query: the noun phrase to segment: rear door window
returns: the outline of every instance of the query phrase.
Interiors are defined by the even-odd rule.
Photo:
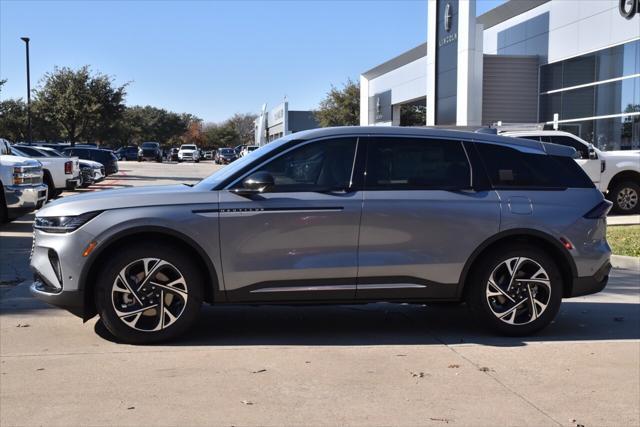
[[[581,159],[589,159],[589,153],[587,145],[586,145],[575,139],[567,136],[551,135],[553,136],[543,136],[542,139],[543,142],[550,142],[556,144],[567,146],[575,148]]]
[[[370,140],[368,150],[367,160],[366,189],[371,190],[451,190],[466,189],[471,187],[470,165],[461,141],[422,138],[376,137]]]
[[[569,157],[541,154],[525,153],[510,147],[479,142],[476,146],[480,154],[492,184],[494,188],[511,189],[549,189],[580,188],[592,188],[593,184],[587,175],[574,160]]]

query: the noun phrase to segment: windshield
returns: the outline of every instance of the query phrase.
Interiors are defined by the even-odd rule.
[[[194,150],[196,149],[196,146],[194,145],[183,145],[182,144],[181,149]]]
[[[157,143],[151,142],[146,142],[142,144],[143,149],[144,148],[155,148],[159,145]]]
[[[201,190],[212,189],[260,157],[267,154],[272,151],[291,141],[295,133],[287,136],[283,137],[256,149],[250,153],[231,163],[199,182],[195,187]]]
[[[232,154],[236,152],[232,149],[228,148],[225,148],[220,150],[220,152],[223,154]]]
[[[39,146],[39,151],[43,153],[48,157],[64,157],[60,153],[53,149],[48,149],[40,147]]]

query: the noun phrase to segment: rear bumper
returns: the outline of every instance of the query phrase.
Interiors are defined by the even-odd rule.
[[[14,218],[32,210],[39,209],[47,199],[48,187],[44,184],[30,187],[10,186],[4,187],[4,193],[7,208],[7,212],[10,218]]]
[[[596,293],[601,291],[607,286],[610,271],[612,267],[608,259],[596,272],[594,275],[583,277],[574,277],[572,291],[570,297],[577,297]]]
[[[71,179],[67,179],[66,182],[66,189],[69,190],[75,190],[80,184],[80,179],[78,178],[73,178]]]

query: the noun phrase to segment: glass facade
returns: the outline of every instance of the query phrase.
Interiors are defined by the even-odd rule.
[[[540,73],[540,87],[539,120],[543,122],[553,121],[554,113],[559,115],[559,128],[573,133],[603,149],[640,149],[640,75],[640,39],[627,43],[558,62],[541,66]],[[620,116],[596,119],[596,117],[613,115]],[[614,81],[606,80],[619,79]]]

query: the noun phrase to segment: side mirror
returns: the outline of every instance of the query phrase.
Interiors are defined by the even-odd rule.
[[[270,173],[266,172],[256,172],[243,180],[242,184],[242,188],[237,188],[231,191],[237,194],[242,195],[246,195],[262,193],[267,191],[274,186],[274,178]]]
[[[598,159],[598,156],[593,144],[589,144],[588,148],[589,158],[589,159],[594,160]]]

